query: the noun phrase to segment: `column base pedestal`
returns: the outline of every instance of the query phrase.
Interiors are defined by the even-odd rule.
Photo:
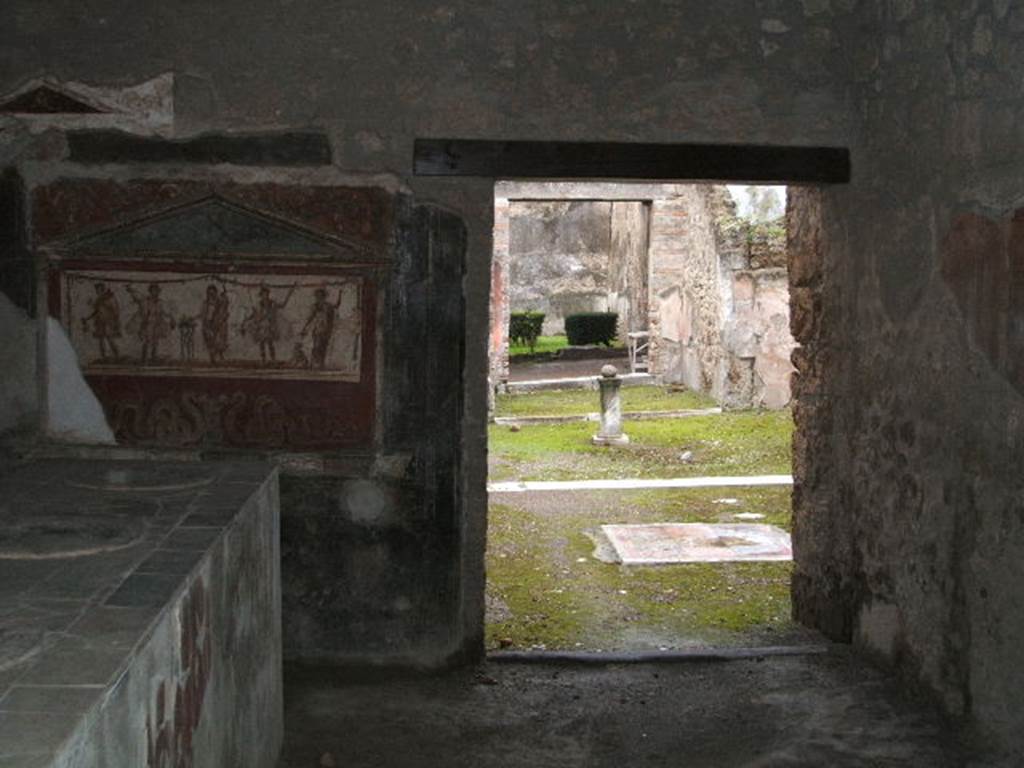
[[[592,437],[592,443],[595,445],[625,445],[629,443],[629,439],[627,435],[623,434],[616,436],[604,436],[599,434]]]

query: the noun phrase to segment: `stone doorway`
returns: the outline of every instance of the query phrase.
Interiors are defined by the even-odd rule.
[[[817,639],[790,620],[790,477],[789,354],[794,345],[789,330],[784,228],[770,244],[766,226],[741,228],[733,205],[723,203],[724,188],[692,185],[533,182],[495,185],[494,257],[490,339],[504,342],[503,354],[491,358],[492,381],[499,379],[491,443],[486,644],[489,650],[668,651],[727,645],[800,645]],[[532,394],[518,386],[499,325],[512,309],[532,300],[561,319],[572,302],[542,295],[552,285],[591,302],[584,309],[613,308],[612,296],[630,296],[627,290],[605,291],[625,271],[614,247],[617,203],[641,212],[644,257],[633,261],[642,265],[647,326],[659,336],[653,345],[664,366],[644,389],[625,390],[626,428],[641,437],[626,449],[593,450],[588,440],[599,405],[592,379],[604,361],[587,361],[560,385],[552,380]],[[694,254],[705,261],[705,284],[719,302],[708,314],[728,322],[704,329],[704,339],[717,338],[718,361],[687,382],[684,354],[699,361],[700,350],[695,300],[684,313],[677,298],[692,284]],[[638,566],[622,554],[633,531],[642,539],[670,526],[677,545],[700,528],[704,555]],[[784,362],[785,396],[769,395],[756,358],[762,345]],[[715,487],[715,479],[729,473],[730,462],[742,465],[737,477],[774,470],[787,481],[775,486]],[[761,551],[720,531],[737,529],[772,542],[771,556],[744,563],[730,548]],[[740,380],[738,360],[748,360],[741,394],[724,396],[715,374],[734,386]],[[696,487],[663,489],[657,483],[677,477],[697,481]],[[509,490],[510,485],[560,477],[566,483]],[[589,487],[594,478],[634,483],[623,489]],[[686,227],[704,227],[708,238],[696,247]],[[635,298],[627,303],[626,324],[637,323]],[[767,307],[781,317],[758,319],[751,316]],[[753,430],[753,440],[735,439],[743,430]],[[784,409],[773,414],[762,412],[766,405]],[[691,335],[684,339],[677,329],[684,324]],[[556,200],[561,187],[570,197]]]

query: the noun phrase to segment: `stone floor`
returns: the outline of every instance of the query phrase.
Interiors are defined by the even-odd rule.
[[[542,768],[665,766],[692,768],[748,768],[945,767],[1011,765],[977,755],[924,705],[901,698],[886,675],[855,657],[843,646],[822,654],[718,662],[702,661],[604,666],[491,661],[478,668],[432,677],[398,678],[354,678],[318,670],[286,670],[286,742],[279,768],[349,767]]]

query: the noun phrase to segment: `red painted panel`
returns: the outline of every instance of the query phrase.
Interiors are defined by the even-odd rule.
[[[995,369],[1005,376],[1018,390],[1024,391],[1024,248],[1024,209],[1019,209],[1005,218],[995,219],[974,212],[962,213],[956,217],[943,241],[941,275],[952,293],[962,316],[970,339],[987,357]]]
[[[269,183],[259,184],[216,183],[190,180],[135,180],[127,182],[93,179],[63,179],[35,189],[32,194],[33,226],[37,246],[57,239],[127,222],[145,212],[150,212],[216,192],[247,206],[283,217],[322,234],[351,238],[373,246],[386,247],[391,235],[393,216],[392,195],[377,187],[300,186]]]

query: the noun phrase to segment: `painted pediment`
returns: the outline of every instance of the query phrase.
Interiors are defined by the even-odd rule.
[[[209,256],[242,256],[270,258],[315,258],[333,261],[366,263],[380,260],[379,255],[365,247],[340,238],[327,236],[273,215],[247,207],[217,195],[213,195],[133,220],[115,227],[65,240],[49,247],[60,252],[123,258],[143,258],[154,255]]]
[[[74,81],[63,81],[51,76],[32,79],[10,93],[0,94],[0,117],[15,119],[34,134],[54,128],[62,130],[116,130],[130,133],[147,135],[172,133],[174,121],[174,77],[170,72],[133,85],[101,86]]]
[[[75,114],[102,114],[108,111],[95,106],[87,98],[46,83],[33,86],[0,101],[0,113],[38,115]]]

